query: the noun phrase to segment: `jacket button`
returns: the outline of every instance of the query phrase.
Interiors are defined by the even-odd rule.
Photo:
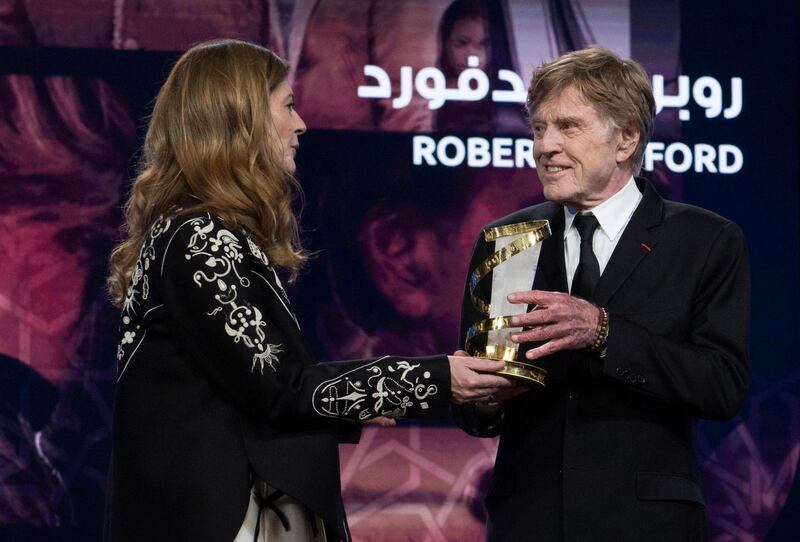
[[[617,376],[623,377],[628,371],[621,367],[617,367],[615,372]]]
[[[637,380],[638,383],[641,384],[645,384],[646,382],[646,378],[642,375],[638,375]]]
[[[635,384],[637,381],[637,375],[633,374],[631,374],[627,376],[627,380],[633,384]]]

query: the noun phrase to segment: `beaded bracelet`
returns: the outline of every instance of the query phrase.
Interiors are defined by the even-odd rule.
[[[596,353],[604,349],[607,341],[609,330],[609,319],[607,311],[603,307],[599,307],[599,320],[592,343],[587,349],[590,352]]]

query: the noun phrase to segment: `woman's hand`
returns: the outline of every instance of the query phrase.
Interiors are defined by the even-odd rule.
[[[485,374],[502,370],[506,364],[502,361],[473,358],[463,351],[458,351],[452,356],[448,356],[450,364],[452,401],[457,404],[490,402],[494,393],[517,386],[513,382],[504,377],[492,374]]]

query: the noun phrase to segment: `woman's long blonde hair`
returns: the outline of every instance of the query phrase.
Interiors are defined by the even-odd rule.
[[[261,246],[272,264],[289,271],[293,281],[307,256],[300,244],[297,220],[292,207],[294,199],[301,193],[297,182],[286,170],[271,148],[271,116],[269,106],[270,93],[286,78],[288,67],[284,61],[263,47],[237,40],[216,40],[198,45],[187,51],[176,63],[157,97],[145,138],[138,174],[125,207],[126,237],[111,253],[108,285],[112,302],[119,306],[124,300],[141,247],[154,221],[181,208],[182,212],[209,211],[219,216],[230,226],[244,228]]]

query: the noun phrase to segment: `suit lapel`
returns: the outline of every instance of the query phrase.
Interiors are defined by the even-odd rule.
[[[657,243],[653,228],[660,224],[663,211],[663,200],[646,181],[636,180],[641,191],[643,187],[643,198],[625,229],[599,281],[592,300],[599,305],[605,305],[613,296],[644,258],[648,256]]]
[[[551,236],[543,241],[537,268],[532,287],[533,290],[568,292],[564,254],[564,211],[562,206],[554,204],[554,210],[545,218],[550,221]],[[547,358],[537,361],[535,365],[545,368],[548,372],[548,382],[553,383],[561,382],[570,362],[557,353],[555,358]],[[524,355],[528,350],[543,343],[525,343],[520,346],[517,359],[521,362],[528,362]],[[534,305],[529,305],[527,311],[533,310]]]
[[[536,290],[567,292],[568,290],[564,257],[564,218],[563,207],[556,205],[556,211],[548,218],[551,229],[551,236],[543,241],[538,264],[532,287]]]

